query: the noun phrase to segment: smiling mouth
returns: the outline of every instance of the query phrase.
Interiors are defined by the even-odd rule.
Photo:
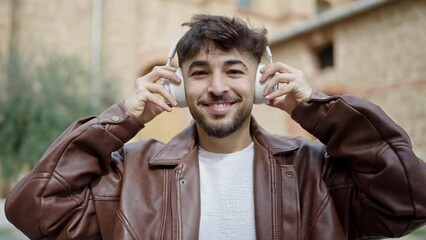
[[[235,96],[231,96],[230,94],[223,94],[219,96],[213,95],[209,95],[205,98],[202,99],[198,102],[199,106],[203,107],[209,114],[218,116],[220,115],[224,115],[233,110],[236,103],[241,101],[241,99]]]
[[[209,103],[203,103],[202,105],[206,106],[207,107],[212,107],[217,108],[219,109],[228,107],[236,103],[234,102],[213,102]]]
[[[204,102],[200,104],[209,114],[218,116],[222,116],[232,111],[233,107],[236,102],[234,101],[216,101],[212,102]]]

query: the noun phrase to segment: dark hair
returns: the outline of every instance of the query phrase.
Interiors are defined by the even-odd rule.
[[[237,17],[232,18],[220,16],[200,14],[193,16],[190,22],[183,23],[182,26],[188,26],[190,28],[179,41],[177,45],[177,52],[180,65],[187,60],[193,57],[206,46],[210,47],[217,48],[223,51],[228,51],[232,49],[236,49],[242,52],[250,54],[252,57],[260,62],[262,56],[268,43],[266,38],[267,30],[264,28],[254,28],[244,21]]]

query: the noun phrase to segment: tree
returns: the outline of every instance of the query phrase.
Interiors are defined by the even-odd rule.
[[[103,84],[102,95],[100,100],[99,109],[92,109],[90,102],[90,73],[77,58],[51,53],[42,59],[24,59],[13,47],[8,58],[3,60],[1,65],[0,94],[0,161],[3,179],[9,182],[14,181],[25,165],[31,169],[52,142],[76,119],[84,116],[93,115],[98,111],[112,104],[116,100],[111,98],[112,85]]]

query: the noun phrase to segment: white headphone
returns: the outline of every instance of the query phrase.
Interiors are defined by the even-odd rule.
[[[170,92],[170,93],[177,103],[177,107],[185,108],[187,105],[184,84],[183,78],[183,74],[181,68],[177,68],[176,75],[181,79],[181,83],[182,84],[178,85],[169,81],[165,79],[161,83],[166,90]],[[260,79],[262,75],[260,72],[260,70],[265,64],[259,63],[256,74],[255,87],[255,91],[254,104],[262,104],[266,102],[265,98],[262,94],[264,90],[264,85],[260,83]],[[170,48],[168,55],[166,66],[170,66],[173,58],[176,53],[176,49],[178,41]],[[269,46],[266,46],[265,51],[265,55],[269,63],[273,63],[271,50],[270,50]],[[278,87],[276,84],[271,91],[271,92],[275,91]]]

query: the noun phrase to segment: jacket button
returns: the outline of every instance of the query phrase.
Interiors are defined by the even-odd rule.
[[[115,122],[118,122],[120,119],[120,117],[116,116],[111,116],[110,119]]]
[[[294,175],[295,174],[291,171],[286,171],[286,175],[287,177],[292,178]]]
[[[178,182],[182,185],[186,185],[187,181],[184,179],[182,179]]]

